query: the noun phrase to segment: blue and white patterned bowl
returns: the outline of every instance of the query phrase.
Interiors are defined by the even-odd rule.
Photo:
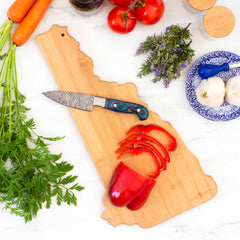
[[[222,64],[226,62],[231,63],[240,61],[240,56],[230,52],[224,51],[215,51],[204,55],[196,61],[191,67],[187,75],[185,83],[185,90],[187,98],[190,104],[195,111],[203,117],[210,120],[215,121],[225,121],[232,120],[240,116],[240,107],[228,104],[226,101],[220,107],[216,108],[211,108],[203,105],[198,102],[195,89],[196,89],[202,80],[198,73],[198,69],[200,65],[207,64]],[[229,71],[225,72],[219,72],[216,76],[221,78],[226,83],[228,79],[240,74],[240,68],[234,68]]]

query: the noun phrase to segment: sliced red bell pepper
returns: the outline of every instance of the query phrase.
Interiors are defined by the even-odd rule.
[[[141,125],[137,125],[131,128],[127,131],[127,135],[130,135],[136,132],[139,132],[144,134],[147,133],[151,132],[153,130],[158,130],[164,133],[171,139],[171,143],[170,144],[166,149],[168,151],[172,151],[176,149],[177,143],[175,137],[171,135],[168,131],[161,127],[157,125],[151,124],[147,125],[143,125],[139,124]]]
[[[161,162],[161,169],[158,170],[166,170],[166,163],[164,158],[160,152],[151,144],[145,141],[141,140],[131,140],[127,142],[126,143],[119,147],[120,148],[116,150],[116,153],[119,153],[123,150],[132,146],[137,149],[137,147],[142,146],[147,147],[151,150],[157,155]]]
[[[121,161],[116,168],[113,174],[109,184],[108,194],[111,202],[114,206],[121,207],[126,206],[132,210],[136,210],[143,206],[147,199],[152,189],[156,182],[156,181],[145,177],[137,173],[128,167]]]
[[[137,156],[138,155],[139,155],[144,152],[146,152],[150,153],[153,158],[155,162],[157,167],[157,171],[149,174],[148,176],[152,178],[155,178],[159,176],[160,172],[161,166],[159,162],[157,157],[156,156],[153,152],[153,151],[145,147],[137,147],[139,148],[129,147],[131,148],[124,149],[117,158],[120,159],[123,155],[127,153],[131,153]]]
[[[129,141],[134,139],[139,140],[144,140],[152,142],[158,145],[160,148],[164,153],[166,162],[170,162],[169,152],[168,154],[168,152],[162,144],[154,138],[148,135],[140,133],[135,133],[137,134],[133,134],[124,139],[120,142],[119,143],[120,146]]]

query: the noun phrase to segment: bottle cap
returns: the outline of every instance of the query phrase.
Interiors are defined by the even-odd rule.
[[[193,8],[197,10],[202,11],[207,10],[213,7],[215,4],[217,0],[188,0],[189,5]]]

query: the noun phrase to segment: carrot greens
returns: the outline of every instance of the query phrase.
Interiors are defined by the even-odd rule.
[[[35,131],[35,124],[33,119],[27,120],[26,112],[30,110],[24,106],[25,97],[18,91],[18,87],[15,60],[15,53],[16,45],[11,44],[8,51],[4,56],[3,62],[0,74],[0,83],[2,98],[0,110],[0,198],[0,202],[4,204],[4,209],[10,209],[11,213],[24,217],[26,222],[31,221],[33,217],[36,217],[39,210],[45,206],[48,208],[52,205],[52,197],[56,196],[56,200],[58,205],[64,202],[71,204],[77,205],[77,199],[73,191],[80,191],[84,188],[77,183],[74,183],[77,177],[66,174],[73,169],[73,166],[65,161],[59,162],[62,154],[54,154],[50,153],[49,147],[46,141],[56,141],[62,138],[46,138],[38,135]]]
[[[11,32],[13,24],[13,20],[7,20],[0,28],[0,58],[1,62],[0,77],[0,206],[14,214],[23,217],[27,223],[37,216],[38,211],[44,207],[50,208],[54,199],[59,206],[63,203],[77,205],[77,199],[75,193],[83,190],[83,187],[76,182],[77,176],[70,175],[70,171],[73,169],[73,165],[65,161],[61,161],[61,154],[54,154],[50,152],[49,143],[63,139],[60,137],[52,138],[48,138],[38,135],[35,130],[35,123],[33,118],[28,119],[27,114],[30,109],[24,105],[25,97],[19,92],[18,87],[16,64],[15,55],[17,46],[11,39]],[[5,49],[8,49],[4,54]]]
[[[13,22],[9,19],[7,20],[6,20],[4,24],[0,27],[0,53],[4,47],[6,42],[10,37],[13,25]]]

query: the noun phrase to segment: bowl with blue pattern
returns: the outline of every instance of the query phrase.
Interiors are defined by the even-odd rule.
[[[228,104],[225,100],[220,107],[216,108],[211,108],[207,106],[200,104],[197,99],[196,93],[196,89],[200,83],[203,79],[199,76],[198,71],[199,67],[204,64],[218,64],[239,62],[240,60],[240,56],[231,52],[223,51],[214,51],[204,55],[194,62],[188,72],[185,83],[185,90],[187,99],[192,108],[199,114],[203,117],[210,120],[215,121],[227,121],[232,120],[240,116],[240,107],[234,105]],[[240,68],[233,68],[228,71],[224,71],[217,74],[216,77],[220,77],[225,83],[231,78],[240,75]]]

